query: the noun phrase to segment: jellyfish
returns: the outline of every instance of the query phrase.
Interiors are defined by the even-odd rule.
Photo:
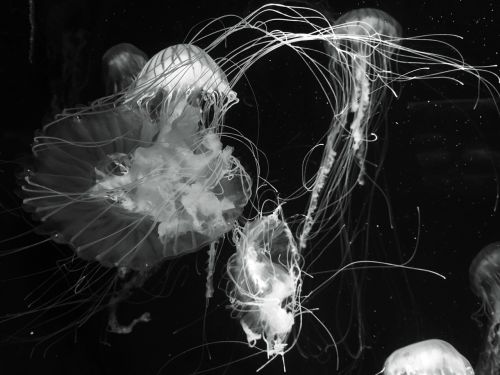
[[[130,86],[134,81],[137,76],[148,60],[147,55],[137,47],[129,43],[120,43],[108,49],[104,54],[102,58],[102,74],[105,87],[105,95],[111,95],[121,92]]]
[[[330,57],[329,70],[334,84],[337,88],[335,93],[336,109],[327,138],[320,167],[315,178],[303,227],[299,241],[300,248],[305,248],[314,224],[323,213],[315,213],[322,204],[321,200],[331,200],[331,196],[335,196],[340,201],[350,187],[350,176],[353,171],[352,158],[356,158],[359,170],[356,181],[360,184],[364,184],[365,162],[370,133],[374,129],[373,118],[377,108],[381,104],[387,84],[387,75],[391,68],[392,54],[398,46],[402,33],[401,25],[392,17],[381,10],[365,8],[347,12],[337,19],[332,27],[331,38],[324,43],[327,53]],[[343,130],[349,128],[348,144],[342,145]],[[322,194],[327,197],[322,199]]]
[[[239,320],[248,342],[249,346],[254,347],[259,340],[263,340],[266,344],[265,348],[268,358],[273,358],[279,355],[283,356],[289,350],[287,340],[295,323],[295,317],[301,314],[300,301],[301,279],[301,258],[293,234],[284,220],[281,207],[277,207],[270,215],[264,215],[246,223],[243,228],[235,228],[233,233],[236,250],[229,260],[227,266],[227,273],[229,277],[228,294],[234,316]]]
[[[54,241],[69,245],[80,259],[97,262],[103,267],[119,269],[122,275],[134,270],[140,277],[133,277],[124,289],[127,294],[131,284],[142,283],[145,274],[162,261],[186,255],[214,242],[230,231],[249,199],[251,180],[229,146],[223,147],[220,138],[220,128],[227,102],[236,100],[226,97],[228,84],[219,70],[215,79],[210,73],[216,67],[201,49],[190,45],[176,45],[168,48],[153,57],[126,92],[124,102],[118,100],[115,108],[101,110],[96,106],[70,113],[47,125],[35,137],[33,148],[34,166],[26,170],[22,185],[23,205],[41,224],[38,231],[51,237]],[[148,111],[153,111],[147,100],[159,98],[157,116],[153,121]],[[207,112],[216,114],[212,119]]]
[[[414,374],[425,375],[438,374],[461,375],[474,375],[474,371],[468,360],[455,349],[452,345],[445,341],[438,339],[430,339],[406,346],[395,351],[386,359],[383,371],[383,375],[399,375]]]
[[[476,368],[477,374],[491,374],[500,372],[500,285],[499,281],[500,261],[500,242],[494,242],[484,247],[476,256],[473,260],[470,266],[469,271],[470,282],[472,290],[476,296],[480,298],[486,315],[487,322],[483,347]]]

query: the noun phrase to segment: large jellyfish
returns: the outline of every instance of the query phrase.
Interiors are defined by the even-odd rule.
[[[113,109],[98,104],[86,109],[78,109],[46,126],[36,135],[33,147],[34,165],[26,171],[22,188],[24,206],[41,224],[38,231],[51,236],[54,241],[70,245],[80,259],[99,262],[102,266],[118,268],[121,276],[136,270],[140,275],[132,278],[123,289],[125,296],[133,284],[140,284],[149,270],[163,260],[182,256],[215,242],[231,229],[249,199],[251,183],[249,176],[232,153],[232,147],[223,147],[220,138],[220,127],[225,111],[237,99],[230,89],[224,74],[202,49],[186,44],[169,47],[152,58]],[[112,304],[123,298],[118,294]],[[112,313],[111,322],[116,322]]]
[[[143,270],[163,260],[195,251],[229,231],[248,200],[250,180],[238,161],[233,157],[231,148],[222,146],[216,127],[206,123],[206,112],[215,101],[200,106],[201,95],[225,95],[217,89],[224,82],[220,72],[208,69],[200,73],[195,67],[209,61],[201,49],[188,45],[180,45],[168,48],[152,58],[138,77],[135,86],[127,91],[127,96],[136,98],[134,104],[143,104],[145,99],[136,96],[138,91],[149,99],[164,95],[167,100],[160,101],[162,120],[156,125],[126,104],[112,111],[83,112],[64,117],[46,126],[35,138],[33,149],[35,167],[27,171],[23,187],[25,208],[33,212],[42,223],[41,230],[52,235],[55,240],[70,244],[81,259],[96,260],[106,267],[124,267],[137,270]],[[200,82],[198,72],[215,82],[212,86]],[[164,86],[164,81],[173,81],[173,86]],[[159,68],[168,63],[168,72]],[[171,97],[179,98],[171,104]],[[141,86],[144,80],[148,87]]]
[[[485,328],[483,349],[482,350],[476,368],[477,373],[481,375],[498,373],[500,370],[500,242],[495,242],[484,247],[476,256],[472,262],[469,269],[470,282],[473,292],[481,299],[486,317],[487,323]]]
[[[452,345],[445,341],[437,339],[431,339],[412,344],[399,349],[393,352],[385,361],[383,372],[384,375],[406,375],[410,374],[421,375],[447,374],[448,375],[474,375],[474,371],[468,360],[455,349]]]

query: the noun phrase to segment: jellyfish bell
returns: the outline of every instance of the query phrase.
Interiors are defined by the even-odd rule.
[[[129,43],[120,43],[113,46],[106,51],[102,58],[102,75],[105,88],[105,95],[110,95],[120,93],[129,87],[133,82],[148,60],[147,55],[137,47]]]
[[[500,242],[494,242],[484,247],[475,257],[471,263],[469,270],[470,283],[473,292],[481,299],[487,322],[485,326],[483,346],[479,356],[476,368],[479,373],[498,373],[500,370],[500,362],[498,354],[500,351],[499,343],[500,311],[500,280],[499,276],[500,268]]]
[[[179,44],[164,49],[153,56],[143,68],[134,82],[124,97],[124,103],[137,107],[145,114],[167,126],[179,116],[187,104],[197,108],[206,102],[217,110],[227,111],[228,106],[237,102],[237,95],[231,88],[225,74],[213,59],[202,49],[192,44]]]
[[[494,242],[484,247],[476,256],[473,260],[469,268],[469,275],[471,287],[473,291],[483,302],[489,314],[490,313],[498,312],[500,315],[500,284],[499,280],[500,266],[500,242]]]
[[[334,32],[344,37],[347,36],[349,41],[358,51],[366,47],[359,39],[365,37],[372,43],[377,40],[389,39],[396,40],[402,36],[402,27],[394,18],[384,11],[373,8],[361,8],[346,12],[335,21]],[[345,38],[340,40],[346,42]]]
[[[402,375],[411,374],[428,375],[439,374],[462,375],[474,375],[474,371],[468,360],[455,349],[452,345],[445,341],[437,339],[431,339],[412,344],[399,349],[393,352],[385,361],[383,372],[384,375]]]

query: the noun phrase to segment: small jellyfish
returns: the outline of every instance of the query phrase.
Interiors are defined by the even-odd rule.
[[[108,49],[104,54],[102,58],[102,75],[105,88],[105,94],[108,95],[116,94],[121,92],[129,87],[147,62],[148,58],[145,53],[135,46],[129,43],[120,43]]]
[[[488,245],[481,250],[472,261],[469,270],[469,274],[471,287],[474,293],[481,299],[486,316],[487,321],[484,344],[476,368],[478,374],[491,374],[500,372],[500,242],[496,242]]]
[[[301,259],[293,236],[288,226],[282,217],[281,208],[278,207],[272,214],[259,217],[234,230],[234,241],[237,249],[228,262],[227,271],[230,280],[228,291],[228,296],[235,316],[239,319],[250,346],[255,346],[258,340],[263,340],[266,344],[266,351],[269,359],[287,352],[287,341],[295,321],[295,317],[300,313],[301,267]]]
[[[386,359],[383,371],[383,375],[407,375],[411,374],[420,375],[432,375],[436,374],[449,375],[474,375],[474,371],[468,360],[455,349],[452,345],[445,341],[437,339],[430,339],[406,346],[395,351]]]

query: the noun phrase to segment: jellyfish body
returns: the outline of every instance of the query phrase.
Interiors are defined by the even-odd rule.
[[[296,244],[288,225],[282,220],[280,209],[276,209],[271,215],[260,217],[246,224],[242,229],[236,229],[234,233],[236,252],[230,259],[227,266],[227,270],[230,280],[228,292],[234,315],[239,319],[250,346],[254,346],[259,339],[264,340],[268,357],[284,354],[287,347],[287,339],[294,324],[294,319],[300,310],[299,300],[301,284],[301,277],[300,258]]]
[[[197,102],[177,101],[175,116],[162,116],[154,125],[149,117],[132,105],[120,105],[112,110],[83,111],[65,117],[46,126],[35,138],[33,149],[36,164],[26,175],[23,190],[25,195],[24,206],[43,222],[41,231],[51,234],[56,241],[70,244],[81,259],[95,260],[107,267],[123,267],[140,271],[149,268],[162,260],[184,255],[216,240],[230,230],[249,199],[250,178],[232,152],[232,147],[223,147],[216,126],[205,126],[206,111],[224,100],[211,102],[200,108]],[[188,98],[192,95],[192,87],[185,85],[163,87],[164,80],[173,81],[179,77],[171,78],[157,69],[167,103],[158,104],[168,112],[171,101],[169,95]],[[195,84],[197,70],[193,70],[190,80]],[[144,76],[139,74],[138,81],[142,82]],[[138,87],[133,84],[132,92]],[[203,74],[200,78],[205,83]]]
[[[104,54],[102,58],[102,74],[105,87],[105,94],[108,95],[116,94],[121,92],[128,88],[133,82],[148,60],[147,55],[137,47],[129,43],[120,43],[108,49]]]
[[[467,359],[463,356],[450,344],[445,341],[437,339],[431,339],[412,344],[394,351],[386,360],[384,366],[384,375],[407,375],[411,374],[418,375],[432,375],[436,374],[457,375],[474,375],[474,371]]]
[[[487,323],[485,329],[484,342],[483,346],[476,369],[478,374],[491,374],[500,372],[500,242],[496,242],[488,245],[481,250],[472,261],[469,270],[470,283],[473,291],[481,300],[486,314]]]

